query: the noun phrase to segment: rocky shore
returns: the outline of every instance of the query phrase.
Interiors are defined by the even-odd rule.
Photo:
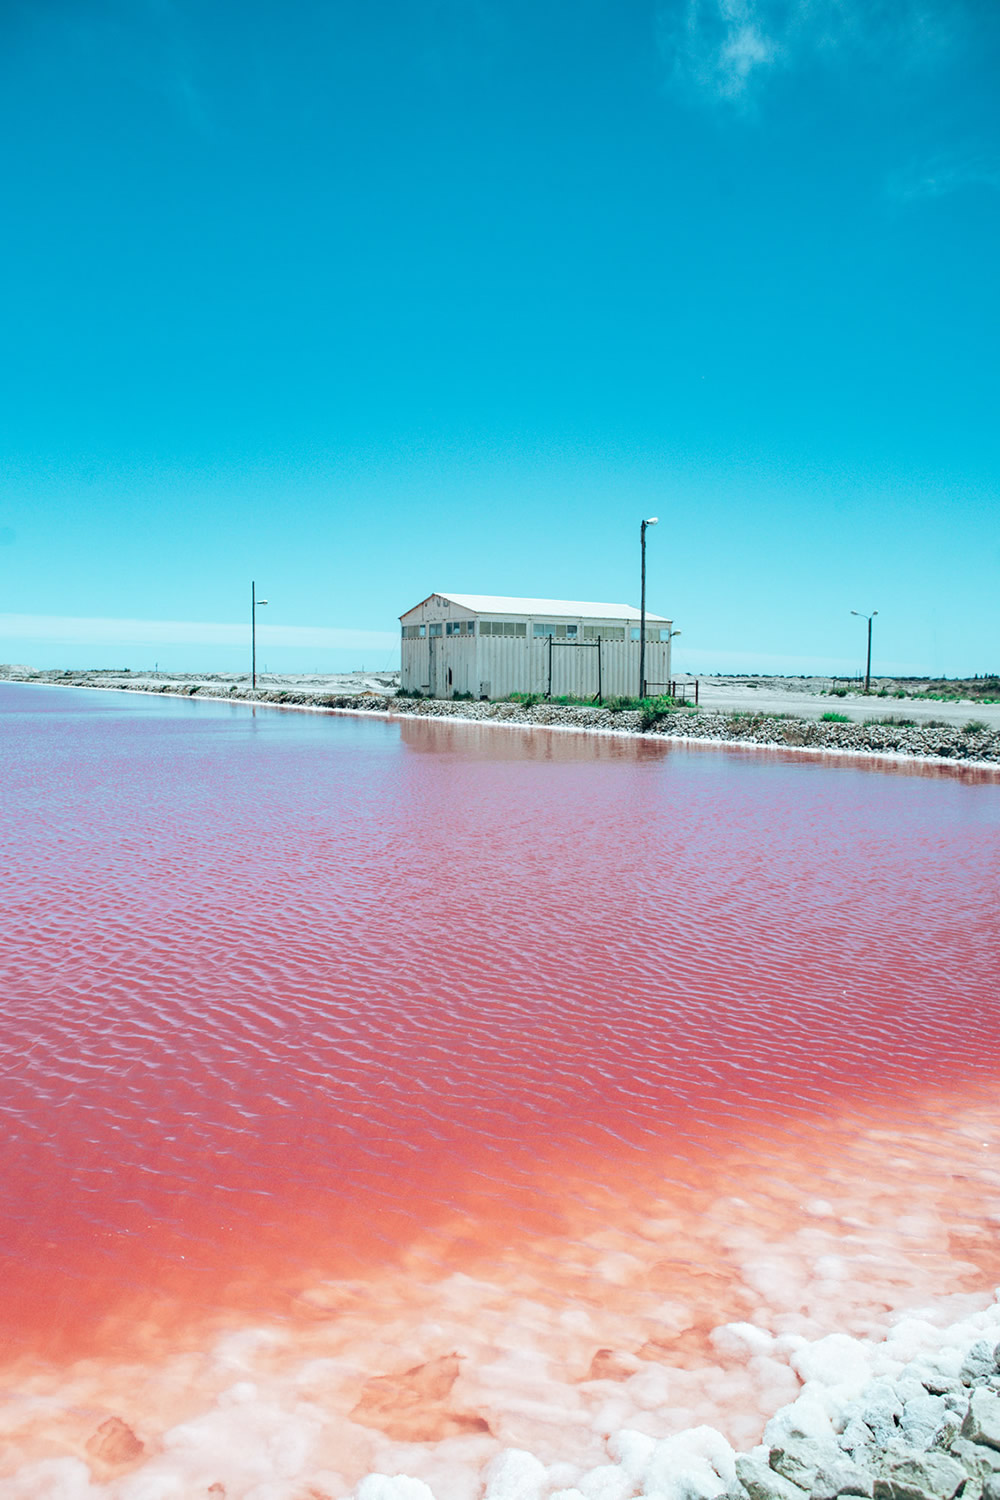
[[[95,672],[33,672],[0,667],[0,679],[56,685],[110,689],[331,711],[576,729],[629,735],[644,734],[671,741],[698,742],[921,759],[973,765],[1000,765],[1000,733],[991,727],[864,722],[838,722],[754,712],[720,712],[679,709],[656,715],[629,710],[616,712],[607,707],[562,705],[541,701],[530,706],[520,703],[395,698],[380,682],[353,692],[331,692],[316,688],[269,687],[256,690],[222,677],[207,681]]]
[[[1000,1305],[993,1306],[943,1330],[916,1315],[901,1320],[882,1344],[837,1333],[813,1342],[788,1336],[778,1339],[751,1324],[732,1324],[716,1330],[714,1338],[749,1361],[782,1345],[803,1385],[797,1399],[774,1416],[766,1426],[762,1444],[739,1455],[714,1427],[698,1427],[661,1440],[627,1428],[608,1437],[608,1462],[559,1485],[565,1465],[546,1465],[527,1451],[507,1448],[493,1459],[485,1474],[484,1500],[850,1500],[1000,1500]],[[435,1500],[429,1485],[408,1476],[370,1475],[355,1488],[353,1500]]]

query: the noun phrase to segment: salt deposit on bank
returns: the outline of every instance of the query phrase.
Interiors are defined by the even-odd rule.
[[[605,1461],[585,1468],[566,1462],[545,1463],[525,1449],[507,1448],[487,1461],[474,1492],[485,1500],[830,1500],[850,1496],[878,1500],[1000,1500],[1000,1304],[996,1302],[945,1328],[934,1326],[932,1309],[902,1317],[883,1342],[835,1334],[813,1341],[790,1334],[776,1336],[748,1322],[722,1325],[710,1337],[718,1352],[772,1378],[780,1367],[802,1384],[798,1395],[768,1421],[760,1446],[739,1455],[716,1429],[702,1425],[659,1440],[625,1425],[607,1435]],[[161,1454],[128,1477],[100,1485],[80,1458],[59,1458],[28,1465],[0,1485],[3,1500],[320,1500],[438,1500],[451,1490],[402,1473],[368,1475],[348,1491],[341,1477],[329,1468],[310,1469],[309,1455],[324,1417],[308,1402],[277,1404],[250,1382],[237,1381],[222,1394],[214,1411],[164,1433]],[[107,1423],[103,1435],[110,1448],[135,1439],[122,1424]]]
[[[834,1500],[843,1495],[883,1500],[1000,1500],[1000,1305],[994,1305],[942,1330],[918,1314],[903,1318],[882,1344],[835,1333],[813,1343],[790,1334],[777,1338],[751,1324],[724,1325],[714,1331],[713,1342],[721,1349],[741,1351],[747,1363],[784,1360],[803,1384],[799,1396],[768,1421],[760,1446],[738,1455],[719,1431],[704,1425],[661,1440],[625,1427],[608,1437],[607,1463],[573,1474],[569,1464],[546,1465],[525,1450],[508,1449],[491,1460],[484,1475],[484,1500],[717,1500]],[[354,1489],[355,1500],[432,1500],[433,1491],[421,1481],[405,1476],[370,1476]]]

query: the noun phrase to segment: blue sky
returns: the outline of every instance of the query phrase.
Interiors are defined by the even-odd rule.
[[[849,611],[876,609],[876,669],[959,673],[1000,669],[997,374],[1000,6],[968,0],[356,0],[213,0],[8,0],[0,21],[4,174],[0,661],[235,669],[243,660],[250,578],[269,600],[261,656],[274,670],[390,664],[399,613],[435,589],[637,601],[639,519],[661,517],[649,540],[649,604],[682,629],[676,664],[683,670],[848,671],[863,663],[864,627]]]

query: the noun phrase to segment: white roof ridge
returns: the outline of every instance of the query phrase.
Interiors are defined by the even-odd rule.
[[[639,620],[642,612],[635,606],[604,601],[585,601],[454,593],[438,590],[427,598],[439,597],[478,614],[548,615],[615,620]],[[670,623],[668,618],[646,609],[646,620],[653,623]],[[408,614],[421,605],[417,604],[404,613]]]

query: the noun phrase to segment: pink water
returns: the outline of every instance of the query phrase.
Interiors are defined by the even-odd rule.
[[[659,1433],[707,1417],[752,1442],[769,1400],[794,1390],[794,1378],[724,1363],[719,1325],[747,1319],[775,1333],[879,1332],[901,1309],[984,1294],[1000,1277],[1000,1180],[995,1169],[1000,784],[995,778],[467,725],[375,721],[6,685],[0,689],[4,893],[2,1334],[6,1351],[10,1495],[32,1494],[31,1463],[72,1454],[102,1487],[177,1452],[176,1429],[247,1402],[322,1411],[300,1471],[336,1500],[367,1471],[390,1461],[465,1495],[498,1445],[516,1442],[552,1461],[595,1463],[616,1423]],[[218,1438],[218,1478],[180,1466],[179,1495],[255,1493]],[[93,1433],[111,1417],[137,1438],[102,1448]]]

